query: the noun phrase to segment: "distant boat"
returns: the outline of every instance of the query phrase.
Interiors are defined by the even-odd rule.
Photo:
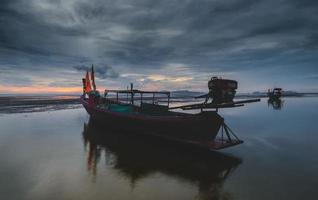
[[[93,118],[104,124],[106,128],[109,127],[125,130],[131,133],[146,134],[161,137],[167,139],[199,146],[210,149],[220,149],[239,144],[243,142],[232,132],[224,122],[224,120],[217,112],[217,110],[211,111],[203,110],[209,108],[236,107],[237,102],[224,102],[221,104],[209,103],[205,102],[201,104],[196,104],[170,108],[169,106],[170,100],[170,92],[144,91],[133,89],[133,85],[125,90],[106,90],[102,98],[96,88],[94,77],[94,71],[92,66],[91,77],[87,71],[86,77],[83,81],[83,94],[81,97],[81,101],[86,110],[90,115]],[[201,109],[201,113],[191,114],[180,112],[174,112],[170,110],[175,108],[188,109]],[[167,98],[166,105],[158,105],[155,100],[159,98]],[[222,137],[217,139],[216,136],[222,128]],[[244,102],[240,101],[238,106],[242,106]],[[89,83],[92,82],[93,88]],[[223,86],[222,90],[227,87]],[[250,100],[245,102],[251,102]]]
[[[282,95],[282,88],[274,88],[273,90],[269,89],[268,88],[268,92],[267,94],[270,99],[280,99]]]

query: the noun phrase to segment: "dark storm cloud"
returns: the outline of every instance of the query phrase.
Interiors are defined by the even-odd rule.
[[[279,47],[302,48],[301,44],[309,44],[316,30],[317,20],[313,21],[313,6],[317,5],[313,2],[306,2],[299,10],[300,1],[253,1],[249,0],[213,1],[186,1],[182,3],[178,1],[139,1],[133,4],[128,1],[122,1],[116,2],[95,0],[90,2],[80,1],[68,1],[73,3],[68,5],[62,1],[44,1],[42,11],[40,2],[30,1],[9,1],[3,5],[3,20],[1,24],[2,47],[34,54],[40,54],[46,56],[72,55],[71,51],[64,51],[63,47],[68,44],[68,40],[76,43],[79,37],[86,37],[96,41],[95,48],[101,49],[103,53],[98,56],[108,56],[118,62],[141,64],[151,62],[187,61],[186,57],[190,56],[189,60],[207,53],[218,54],[219,50],[226,51],[246,43],[245,39],[267,35],[273,37],[266,39],[276,42]],[[278,40],[285,35],[296,38]],[[86,56],[81,53],[77,56]],[[73,24],[66,27],[65,24]],[[18,6],[27,6],[22,8]]]
[[[195,73],[202,73],[220,71],[235,72],[282,68],[286,70],[297,65],[299,74],[317,72],[316,65],[318,61],[318,18],[316,14],[318,7],[317,1],[285,0],[187,0],[183,1],[173,0],[140,0],[136,1],[122,0],[115,1],[107,0],[70,0],[66,1],[56,0],[4,0],[0,6],[0,68],[10,66],[11,70],[30,69],[42,69],[69,69],[81,71],[80,66],[88,66],[90,62],[96,64],[96,75],[101,79],[119,77],[118,66],[131,71],[158,70],[174,63],[186,65]]]
[[[90,67],[83,65],[76,65],[78,66],[74,66],[74,70],[75,69],[79,71],[83,71],[84,72],[90,70]]]
[[[99,65],[99,67],[94,67],[95,76],[102,79],[111,78],[118,78],[119,76],[118,72],[114,71],[112,67],[111,66],[103,65]],[[91,67],[90,67],[83,65],[77,65],[73,67],[78,71],[87,72],[85,71],[91,70]]]

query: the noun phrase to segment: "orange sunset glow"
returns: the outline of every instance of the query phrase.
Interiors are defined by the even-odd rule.
[[[80,87],[57,87],[39,86],[22,86],[24,87],[18,86],[0,86],[0,92],[3,93],[22,93],[29,94],[48,93],[60,93],[67,94],[76,93],[80,93],[82,92],[82,88]]]

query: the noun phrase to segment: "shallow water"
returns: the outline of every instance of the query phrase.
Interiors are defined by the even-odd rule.
[[[28,113],[0,114],[0,199],[267,199],[317,199],[318,193],[316,188],[318,184],[318,122],[318,97],[305,97],[303,98],[285,98],[282,109],[276,110],[267,104],[265,99],[258,103],[254,103],[244,107],[220,110],[221,115],[225,118],[227,123],[244,142],[243,144],[214,153],[201,152],[148,138],[144,138],[108,132],[92,122],[83,108]]]
[[[64,109],[68,109],[77,108],[81,107],[80,103],[79,98],[78,96],[1,96],[0,94],[0,114],[3,113],[21,113],[36,112],[51,111]]]

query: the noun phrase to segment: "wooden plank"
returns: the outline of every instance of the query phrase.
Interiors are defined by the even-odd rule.
[[[259,99],[252,99],[248,100],[245,100],[233,102],[217,104],[211,103],[203,104],[205,103],[195,104],[194,104],[179,106],[168,108],[171,109],[181,109],[185,110],[198,109],[215,108],[226,108],[237,107],[244,106],[243,102],[244,103],[248,103],[257,102],[261,100]]]

